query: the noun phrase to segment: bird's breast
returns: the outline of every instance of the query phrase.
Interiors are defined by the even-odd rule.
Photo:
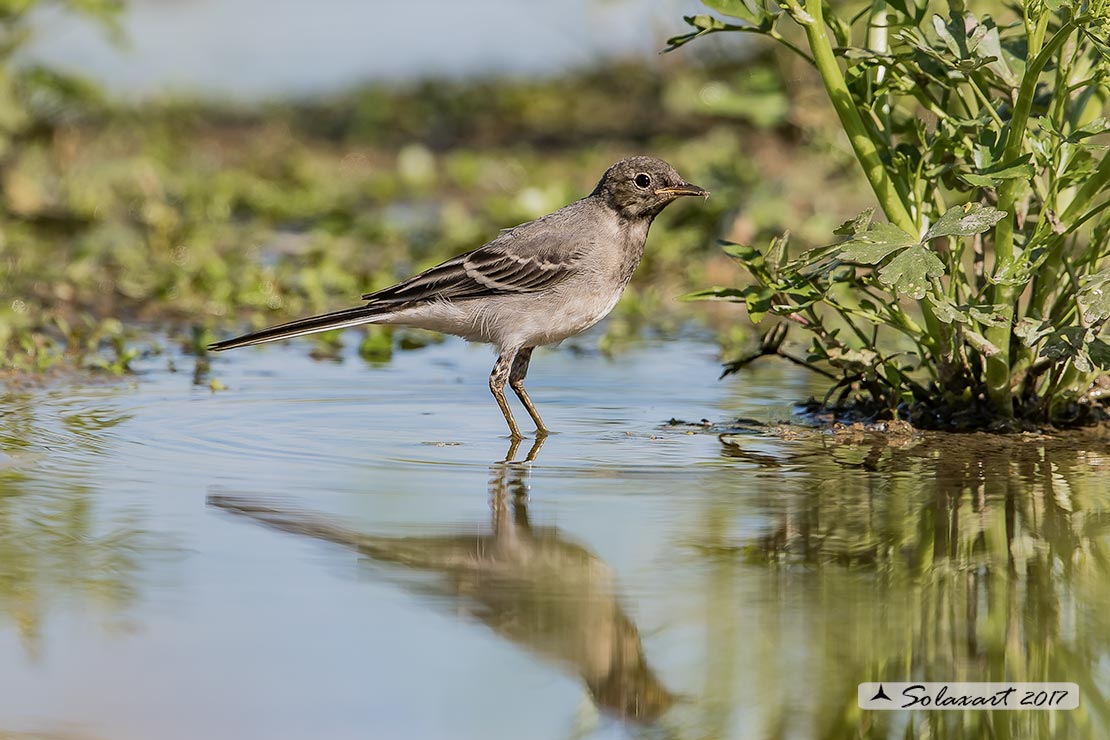
[[[617,242],[616,276],[618,281],[622,286],[627,285],[643,256],[650,220],[639,220],[634,222],[625,222]]]
[[[514,302],[506,302],[498,312],[499,318],[492,323],[502,329],[496,343],[502,346],[539,346],[555,344],[591,328],[609,313],[620,299],[624,286],[586,280],[563,285],[541,296],[536,295]]]

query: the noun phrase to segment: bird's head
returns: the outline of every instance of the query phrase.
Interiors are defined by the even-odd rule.
[[[619,161],[607,170],[592,194],[605,201],[608,206],[626,218],[653,218],[669,204],[681,196],[694,195],[708,197],[709,192],[684,180],[671,165],[661,159],[645,156],[636,156]]]

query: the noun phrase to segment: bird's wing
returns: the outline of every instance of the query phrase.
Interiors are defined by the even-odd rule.
[[[471,252],[458,256],[393,286],[363,296],[364,300],[374,303],[391,303],[406,304],[438,299],[459,300],[491,296],[527,293],[549,288],[561,282],[574,272],[589,243],[584,240],[559,238],[549,228],[534,228],[536,221],[519,228],[505,232],[493,241]]]

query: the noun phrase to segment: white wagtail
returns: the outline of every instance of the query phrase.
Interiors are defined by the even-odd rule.
[[[210,345],[208,349],[218,351],[370,323],[411,326],[460,336],[468,340],[494,344],[500,352],[488,382],[515,440],[522,437],[503,392],[508,382],[536,424],[538,437],[548,432],[523,385],[533,348],[553,344],[587,330],[608,314],[618,301],[642,257],[648,230],[655,216],[681,195],[709,196],[707,191],[685,181],[668,162],[642,155],[623,160],[609,167],[591,194],[548,215],[507,230],[483,246],[453,258],[393,286],[363,296],[365,305],[290,322]]]

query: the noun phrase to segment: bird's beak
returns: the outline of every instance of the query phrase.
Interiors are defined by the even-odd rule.
[[[708,199],[710,192],[698,186],[684,182],[681,185],[656,189],[654,194],[661,195],[668,194],[680,196],[701,196]]]

